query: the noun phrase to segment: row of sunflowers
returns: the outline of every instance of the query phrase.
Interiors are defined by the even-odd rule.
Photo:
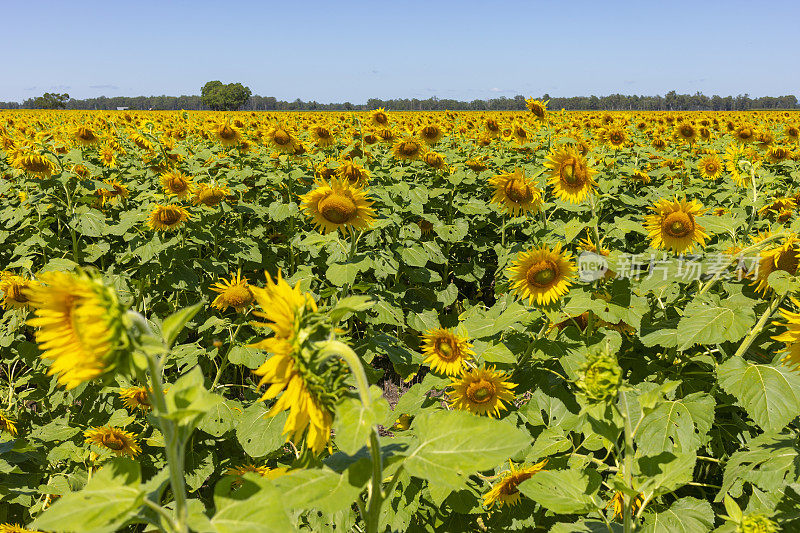
[[[800,232],[800,116],[795,112],[558,112],[531,98],[527,112],[279,113],[28,111],[0,112],[0,294],[3,306],[0,334],[0,532],[51,531],[575,531],[790,531],[797,526],[800,484],[797,414],[800,410],[800,304],[797,300]]]

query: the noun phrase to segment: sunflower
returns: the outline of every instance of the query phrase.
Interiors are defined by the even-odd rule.
[[[298,349],[303,340],[298,338],[299,327],[305,317],[318,309],[310,294],[301,292],[299,282],[293,289],[279,274],[275,282],[267,273],[267,283],[264,289],[253,287],[253,292],[261,310],[253,311],[255,315],[267,321],[262,323],[257,322],[253,325],[268,327],[274,332],[273,336],[251,345],[274,354],[253,373],[262,377],[258,386],[269,385],[261,400],[273,399],[281,395],[266,415],[273,416],[284,410],[290,411],[283,433],[294,442],[299,442],[305,432],[307,446],[315,453],[319,453],[330,439],[333,417],[332,397],[320,385],[312,367],[314,361],[307,361],[305,351]]]
[[[104,167],[109,168],[117,168],[117,163],[115,151],[111,147],[106,145],[99,150],[99,154],[100,160]]]
[[[223,279],[211,286],[211,289],[219,294],[214,300],[211,305],[217,309],[224,310],[229,307],[233,307],[237,312],[241,312],[252,304],[254,300],[254,295],[248,284],[247,278],[241,278],[240,272],[232,276],[230,281]]]
[[[234,487],[243,485],[243,479],[241,479],[246,473],[252,473],[269,480],[275,479],[284,475],[288,472],[288,468],[285,467],[271,468],[264,466],[258,466],[251,463],[247,463],[236,467],[231,467],[226,470],[225,475],[234,476],[240,478],[233,482]]]
[[[30,530],[23,527],[18,524],[3,523],[5,524],[0,524],[0,533],[44,533],[38,530]]]
[[[494,193],[491,202],[503,207],[510,215],[517,216],[540,210],[542,202],[542,194],[532,181],[527,178],[521,169],[516,169],[513,173],[499,174],[489,179],[489,183],[494,187]]]
[[[17,436],[18,432],[17,433],[16,421],[11,417],[4,412],[0,410],[0,431],[5,431],[13,436]]]
[[[332,131],[324,126],[316,125],[311,127],[310,132],[311,137],[317,147],[324,148],[333,146],[336,144],[336,140]]]
[[[513,133],[512,134],[518,144],[523,144],[528,142],[529,138],[527,130],[523,126],[519,125],[515,125],[513,129]]]
[[[423,142],[429,146],[433,146],[440,141],[444,134],[443,130],[439,125],[435,124],[428,124],[420,129],[418,133]]]
[[[26,294],[36,315],[26,323],[38,329],[34,335],[42,353],[41,357],[52,361],[48,371],[49,375],[58,374],[58,382],[69,390],[84,382],[97,378],[110,371],[118,364],[129,343],[123,320],[123,309],[118,302],[116,293],[96,278],[84,272],[75,273],[52,271],[39,274],[39,283],[27,287]]]
[[[420,159],[424,151],[423,145],[413,137],[407,136],[398,140],[393,146],[392,151],[395,158],[402,161],[408,161]]]
[[[743,144],[748,144],[756,140],[757,134],[755,130],[751,126],[744,125],[744,126],[737,127],[733,133],[734,138],[738,141]]]
[[[791,158],[791,154],[790,150],[784,147],[780,146],[772,146],[767,151],[767,158],[769,162],[774,164]]]
[[[422,352],[424,357],[423,363],[430,365],[431,369],[449,376],[456,376],[461,374],[466,363],[474,354],[472,347],[467,338],[461,336],[445,328],[430,329],[422,336],[423,342]]]
[[[600,140],[603,144],[607,144],[613,149],[621,149],[626,145],[628,138],[626,130],[621,127],[614,127],[601,130],[600,135]]]
[[[55,165],[51,160],[42,154],[34,153],[21,154],[14,158],[12,166],[38,177],[43,178],[51,176],[55,170]]]
[[[762,250],[760,254],[758,265],[755,274],[756,276],[751,285],[755,285],[757,291],[764,295],[770,290],[768,279],[771,273],[777,271],[784,271],[793,276],[797,273],[800,262],[800,241],[796,236],[792,235],[785,238],[782,243]],[[769,233],[762,233],[754,239],[754,243],[760,242],[771,236]]]
[[[659,249],[664,248],[672,250],[677,254],[685,252],[691,252],[695,245],[705,246],[705,242],[709,237],[702,226],[698,224],[695,217],[703,213],[702,205],[696,200],[689,201],[685,200],[679,200],[676,196],[675,200],[661,199],[651,208],[656,214],[645,216],[645,225],[653,248]]]
[[[546,107],[550,100],[543,101],[536,99],[531,98],[526,100],[526,106],[531,112],[538,120],[542,120],[545,118],[547,110]]]
[[[796,367],[800,366],[800,314],[783,309],[781,309],[781,315],[786,322],[785,323],[773,322],[773,325],[780,327],[786,327],[787,331],[772,337],[774,340],[785,343],[782,361],[786,364]],[[800,302],[793,297],[790,298],[795,307],[800,307]]]
[[[285,127],[278,125],[276,125],[267,132],[267,141],[268,145],[279,152],[289,154],[295,154],[300,143],[292,131]]]
[[[84,434],[87,444],[93,444],[101,448],[108,450],[118,456],[126,455],[131,457],[135,457],[141,453],[141,449],[133,433],[111,426],[105,426],[101,427],[95,427],[85,431]]]
[[[324,234],[339,229],[344,233],[348,227],[353,227],[360,230],[369,229],[374,222],[375,210],[371,207],[373,202],[369,199],[366,191],[359,187],[351,185],[348,180],[336,178],[328,182],[319,180],[316,187],[306,194],[301,196],[301,208],[308,216],[312,217],[314,223]]]
[[[109,187],[107,188],[101,188],[96,191],[99,196],[102,205],[116,203],[119,198],[124,199],[129,196],[129,192],[126,186],[116,179],[106,179],[102,181]]]
[[[624,500],[624,496],[622,492],[616,491],[614,495],[605,508],[612,508],[614,512],[614,518],[620,519],[623,515],[624,507],[623,508]],[[644,501],[644,497],[642,494],[638,494],[631,503],[631,513],[635,515],[636,512]]]
[[[100,140],[99,138],[90,127],[84,125],[76,128],[75,132],[73,136],[74,140],[79,144],[83,146],[89,146],[93,145],[98,144]]]
[[[781,198],[777,198],[759,210],[759,214],[768,218],[774,218],[788,211],[790,213],[796,209],[797,205],[797,200],[793,197],[785,197]]]
[[[7,310],[12,309],[22,309],[30,307],[30,302],[27,293],[28,289],[37,283],[36,281],[27,279],[17,275],[3,273],[4,275],[0,276],[0,290],[3,294],[2,307]]]
[[[131,386],[123,389],[119,391],[119,395],[123,400],[125,407],[129,409],[138,409],[144,411],[151,409],[151,406],[148,389],[146,387],[138,386]]]
[[[513,506],[517,505],[521,499],[519,491],[517,487],[521,483],[531,478],[533,475],[542,470],[549,460],[546,459],[536,464],[528,467],[517,468],[510,460],[510,471],[507,471],[499,482],[495,484],[492,488],[483,498],[484,505],[488,508],[493,507],[496,503],[499,508],[505,505]]]
[[[191,217],[187,209],[179,205],[171,204],[169,205],[156,205],[149,215],[148,224],[151,229],[158,231],[172,231],[183,225],[186,220]]]
[[[387,128],[389,123],[389,118],[383,107],[378,109],[374,110],[370,113],[370,121],[372,125],[378,128]]]
[[[675,137],[679,140],[687,143],[692,144],[696,141],[698,136],[698,132],[696,128],[686,121],[676,126],[675,131]]]
[[[561,250],[560,242],[551,250],[545,244],[539,248],[532,248],[526,252],[521,252],[512,263],[507,272],[513,288],[517,295],[522,298],[528,298],[530,305],[535,301],[537,306],[546,306],[558,300],[568,291],[575,273],[575,265],[570,252]]]
[[[169,195],[174,195],[180,198],[184,198],[192,192],[193,186],[193,182],[191,177],[179,171],[170,171],[163,174],[160,179],[164,192]]]
[[[213,208],[217,206],[228,197],[231,193],[230,189],[223,185],[218,185],[214,184],[210,185],[206,184],[199,184],[198,188],[195,191],[192,200],[193,205],[202,205]]]
[[[587,163],[583,156],[568,148],[559,148],[552,151],[545,162],[545,166],[551,169],[551,176],[548,183],[554,186],[554,193],[561,200],[576,204],[582,202],[587,195],[591,193],[597,184],[592,177],[596,172],[588,167]]]
[[[212,132],[215,138],[224,146],[229,147],[237,145],[242,139],[242,133],[235,127],[228,123],[215,125],[212,129]]]
[[[429,167],[439,170],[445,169],[447,166],[444,156],[436,152],[431,151],[426,153],[425,153],[422,159]]]
[[[366,184],[369,179],[370,172],[361,166],[351,160],[343,160],[340,166],[335,169],[334,174],[340,178],[345,179],[352,185],[357,185],[361,186]],[[325,177],[319,176],[323,179],[329,179],[333,175],[329,175]]]
[[[451,408],[465,410],[478,415],[487,415],[491,417],[498,417],[501,410],[509,409],[504,402],[513,403],[514,395],[512,391],[516,384],[505,380],[510,377],[503,371],[495,371],[495,367],[482,367],[466,371],[460,376],[451,378],[453,390],[449,394]]]
[[[743,173],[739,165],[740,161],[744,160],[746,161],[744,148],[740,145],[732,143],[726,148],[725,155],[725,168],[731,175],[731,179],[740,187],[749,187],[751,184],[751,177],[749,173]]]
[[[483,156],[477,158],[469,159],[464,163],[469,169],[477,172],[485,171],[488,167]]]
[[[700,161],[698,165],[701,177],[708,179],[715,179],[723,172],[723,163],[719,156],[715,154],[709,154]]]

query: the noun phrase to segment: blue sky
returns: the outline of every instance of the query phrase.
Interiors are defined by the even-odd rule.
[[[370,97],[448,98],[465,99],[542,95],[663,94],[670,90],[711,94],[800,95],[800,77],[797,22],[800,18],[800,1],[787,0],[759,3],[740,1],[492,1],[287,1],[281,2],[227,1],[18,1],[2,0],[0,34],[8,47],[0,64],[0,101],[18,101],[50,91],[67,92],[74,97],[197,94],[206,80],[241,81],[256,94],[286,99],[364,103]]]

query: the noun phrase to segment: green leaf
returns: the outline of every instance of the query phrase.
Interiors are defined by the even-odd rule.
[[[737,398],[737,402],[764,431],[776,431],[782,429],[800,413],[800,375],[781,365],[753,364],[737,356],[718,366],[717,371],[720,386],[728,393]]]
[[[177,337],[186,325],[197,313],[203,306],[203,301],[196,304],[182,309],[172,314],[163,321],[161,329],[162,333],[162,339],[167,347],[171,348]]]
[[[330,320],[334,323],[338,322],[347,315],[369,309],[373,306],[374,300],[369,296],[349,296],[338,301],[328,313]]]
[[[636,480],[640,482],[638,487],[640,492],[651,495],[658,495],[671,492],[691,481],[697,457],[693,452],[676,455],[666,451],[652,456],[644,456],[637,459],[638,474]]]
[[[712,397],[703,393],[693,393],[684,398],[672,401],[664,400],[652,411],[644,417],[636,434],[636,442],[640,453],[644,455],[652,455],[665,451],[676,453],[683,451],[694,451],[706,441],[705,437],[710,429],[714,416],[714,409],[715,403]]]
[[[709,502],[691,497],[685,497],[676,501],[666,510],[646,514],[644,525],[642,533],[704,533],[710,531],[714,526],[714,512]]]
[[[241,410],[235,401],[226,399],[219,402],[205,414],[205,415],[197,428],[216,437],[220,437],[227,432],[233,429],[237,417],[240,416]]]
[[[532,439],[527,432],[519,429],[509,422],[476,416],[462,411],[440,411],[416,416],[412,427],[418,439],[407,451],[404,465],[409,474],[431,482],[443,484],[455,489],[462,487],[467,476],[473,473],[494,468],[529,445]]]
[[[356,483],[349,475],[348,469],[341,474],[328,468],[318,469],[295,470],[274,480],[273,485],[280,490],[282,498],[290,508],[300,510],[315,508],[327,513],[333,513],[349,508],[359,495],[362,489],[362,485],[366,485],[366,478],[363,484]]]
[[[593,470],[572,470],[544,470],[535,474],[529,479],[521,483],[518,488],[524,495],[555,513],[564,514],[582,514],[591,512],[598,509],[598,505],[593,496],[597,493],[601,484],[601,476]]]
[[[134,516],[143,503],[145,492],[141,485],[139,465],[136,461],[125,458],[111,459],[95,474],[83,490],[65,495],[56,501],[45,513],[38,517],[30,527],[37,529],[64,532],[96,533],[117,531],[125,524],[127,520]]]
[[[223,401],[222,397],[206,390],[202,371],[199,366],[195,366],[191,371],[180,377],[174,384],[169,385],[165,397],[168,413],[167,417],[175,421],[180,425],[186,427],[189,431],[193,430],[205,415],[216,408],[219,403]]]
[[[284,500],[281,491],[273,485],[259,483],[254,474],[245,474],[243,485],[235,490],[231,491],[231,485],[235,480],[232,476],[224,478],[216,484],[214,498],[216,513],[211,520],[211,524],[216,533],[282,533],[296,531],[283,504]]]
[[[235,430],[237,438],[245,452],[251,457],[255,458],[262,457],[281,447],[287,441],[282,433],[288,415],[286,411],[282,411],[273,417],[266,417],[268,411],[262,402],[257,402],[247,407],[237,421]]]
[[[718,304],[714,302],[708,303],[695,298],[686,308],[685,313],[678,324],[677,331],[679,342],[679,349],[684,350],[697,344],[704,345],[711,345],[729,341],[734,342],[739,340],[746,335],[755,322],[755,314],[751,306],[743,305],[743,298],[735,298]]]
[[[389,405],[382,396],[382,390],[375,386],[371,386],[369,392],[372,399],[372,404],[370,408],[364,407],[360,399],[351,397],[344,398],[337,406],[334,422],[335,441],[338,447],[346,454],[353,455],[360,449],[368,444],[369,436],[373,427],[387,417],[390,411]]]

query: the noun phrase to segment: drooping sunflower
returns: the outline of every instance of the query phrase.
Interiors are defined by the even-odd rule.
[[[424,152],[424,147],[418,140],[409,136],[407,136],[400,139],[393,145],[392,152],[395,158],[402,161],[408,161],[420,159]]]
[[[691,124],[687,122],[683,122],[676,126],[675,131],[675,137],[682,142],[692,144],[697,141],[698,136],[698,132],[696,128]]]
[[[552,151],[545,162],[545,166],[551,169],[551,176],[548,183],[553,186],[555,195],[561,200],[576,204],[582,202],[594,189],[597,184],[592,177],[597,172],[589,168],[587,162],[583,156],[568,148],[557,148]]]
[[[266,133],[266,139],[269,146],[273,149],[286,154],[293,154],[296,152],[300,142],[291,130],[284,126],[276,125]]]
[[[369,171],[351,160],[343,160],[340,165],[334,170],[334,174],[340,178],[346,179],[352,185],[364,186],[369,179],[370,173]],[[329,179],[333,175],[329,175],[326,177],[319,176],[323,179]]]
[[[151,409],[151,405],[147,388],[142,386],[132,386],[120,390],[118,394],[123,400],[125,407],[129,409],[137,409],[143,411]]]
[[[174,195],[180,198],[185,198],[192,192],[193,184],[192,178],[184,173],[176,170],[177,171],[169,171],[163,174],[160,179],[164,192],[169,195]]]
[[[17,429],[16,422],[12,417],[8,415],[3,411],[0,410],[0,431],[4,431],[16,437],[18,433]]]
[[[428,166],[435,169],[440,170],[447,168],[447,164],[444,156],[436,152],[430,151],[424,154],[422,159]]]
[[[772,201],[760,209],[758,214],[771,219],[778,217],[780,219],[780,215],[787,212],[791,213],[797,209],[797,200],[792,197],[784,197],[782,198],[777,198]]]
[[[254,373],[262,377],[258,386],[269,385],[261,400],[273,399],[280,396],[266,415],[271,416],[288,409],[289,413],[283,432],[288,439],[298,444],[305,433],[305,443],[315,453],[319,453],[329,441],[332,426],[335,397],[325,390],[325,384],[316,372],[315,361],[306,358],[307,352],[299,348],[303,340],[298,338],[299,328],[306,317],[316,311],[316,305],[311,295],[300,291],[299,282],[293,289],[279,274],[275,282],[267,273],[267,283],[264,289],[253,287],[253,292],[261,310],[253,313],[267,322],[257,322],[253,325],[269,327],[275,334],[251,346],[273,353]]]
[[[101,141],[99,138],[89,126],[85,125],[82,125],[77,127],[74,133],[73,138],[79,145],[84,146],[89,146],[97,144]]]
[[[542,200],[541,190],[525,175],[521,169],[515,169],[514,173],[506,173],[497,175],[489,179],[489,183],[494,187],[494,193],[491,202],[503,207],[508,213],[515,217],[524,214],[537,211],[541,208]]]
[[[623,516],[624,506],[623,508],[624,500],[624,496],[622,492],[616,491],[614,495],[605,508],[612,508],[614,513],[614,519],[621,519]],[[644,500],[644,495],[640,493],[635,497],[631,503],[631,513],[635,515],[636,511],[640,508]]]
[[[773,326],[784,327],[788,329],[779,335],[771,337],[775,340],[784,343],[784,354],[782,361],[786,364],[795,367],[800,367],[800,313],[792,312],[781,308],[781,315],[785,322],[773,322]],[[790,298],[796,309],[800,307],[800,301],[792,297]]]
[[[719,156],[715,154],[709,154],[701,160],[698,164],[699,171],[701,176],[706,179],[715,179],[723,172],[723,163]]]
[[[461,336],[445,328],[435,328],[427,331],[422,337],[423,341],[422,352],[424,358],[423,362],[430,366],[432,370],[449,376],[456,376],[461,374],[467,361],[474,355],[472,347],[467,338]]]
[[[130,195],[127,187],[117,179],[112,178],[103,180],[103,182],[109,187],[105,188],[101,188],[96,191],[100,199],[101,205],[111,204],[115,204],[118,200],[127,198]]]
[[[751,178],[750,174],[741,170],[739,161],[746,160],[745,152],[743,146],[732,143],[726,148],[725,155],[725,168],[730,174],[733,181],[740,187],[750,187],[751,183]]]
[[[709,236],[704,229],[696,220],[696,216],[702,214],[703,210],[702,205],[696,200],[688,201],[684,199],[680,201],[677,197],[673,200],[661,199],[651,208],[656,214],[645,216],[645,224],[652,247],[658,249],[665,248],[673,251],[677,254],[692,251],[696,244],[703,248]]]
[[[747,144],[751,143],[755,141],[757,137],[757,133],[751,126],[744,125],[735,129],[733,133],[733,137],[738,141],[743,144]]]
[[[172,231],[183,225],[185,221],[190,218],[190,214],[186,208],[175,204],[163,205],[158,204],[154,207],[149,216],[148,221],[148,226],[152,229],[158,231]]]
[[[195,191],[192,200],[192,204],[196,206],[201,205],[212,208],[215,207],[224,201],[227,197],[231,195],[231,191],[227,186],[219,184],[210,184],[201,183]]]
[[[0,276],[0,290],[3,294],[2,307],[7,310],[12,309],[22,309],[30,307],[30,302],[27,294],[28,288],[36,284],[37,282],[18,275],[2,273]]]
[[[315,225],[324,233],[340,230],[344,233],[349,227],[364,230],[368,229],[373,225],[375,212],[372,206],[373,202],[369,199],[368,194],[365,190],[357,186],[351,185],[349,181],[345,179],[334,178],[329,182],[322,180],[318,181],[316,187],[306,194],[301,196],[301,209],[312,218]]]
[[[628,135],[625,129],[621,127],[609,127],[600,131],[600,141],[615,150],[623,148],[627,143],[628,139]]]
[[[336,144],[336,139],[332,131],[328,127],[321,125],[315,125],[310,128],[309,132],[312,139],[316,145],[321,148],[325,148],[333,146]]]
[[[552,250],[545,245],[520,253],[510,266],[507,272],[513,288],[517,295],[521,298],[529,300],[529,304],[535,303],[539,306],[546,306],[558,300],[569,291],[569,287],[575,274],[575,266],[570,252],[561,250],[561,243],[558,243]]]
[[[93,444],[99,447],[110,451],[118,456],[126,455],[130,457],[135,457],[141,453],[141,449],[134,434],[119,428],[110,426],[103,426],[89,429],[84,432],[87,444]]]
[[[451,408],[465,410],[478,415],[487,415],[491,417],[498,417],[501,410],[508,410],[506,403],[513,403],[514,397],[512,389],[516,387],[515,383],[506,380],[510,377],[504,372],[496,371],[494,367],[483,367],[466,371],[460,376],[451,378],[453,390],[449,392]]]
[[[99,149],[99,154],[100,160],[104,167],[109,168],[116,168],[117,166],[116,154],[113,148],[107,145]]]
[[[531,98],[526,100],[526,106],[531,112],[538,120],[542,120],[545,118],[547,110],[546,107],[550,100],[543,101],[536,99]]]
[[[121,359],[126,352],[129,342],[123,320],[124,309],[118,302],[116,292],[96,277],[84,272],[75,273],[52,271],[38,275],[38,283],[27,288],[26,294],[34,311],[34,317],[28,320],[27,324],[38,329],[34,335],[42,353],[41,357],[52,361],[48,371],[49,375],[58,375],[58,382],[69,390],[84,382],[99,378],[122,363]]]
[[[252,304],[255,298],[246,278],[242,278],[240,271],[232,275],[230,281],[223,279],[211,286],[211,289],[219,294],[214,300],[211,305],[217,309],[224,310],[232,306],[237,312],[241,312]]]
[[[423,142],[429,146],[433,146],[440,141],[444,134],[443,129],[437,124],[431,123],[420,128],[418,133]]]
[[[370,113],[370,121],[372,125],[378,128],[388,128],[389,122],[389,118],[383,107],[378,109],[374,110]]]
[[[21,154],[14,158],[12,166],[33,175],[42,178],[50,177],[55,171],[55,164],[48,158],[44,155],[36,153],[28,153],[26,154]]]
[[[229,147],[237,145],[242,139],[242,135],[238,128],[231,124],[226,122],[227,123],[215,125],[212,129],[212,132],[215,138],[224,146]]]
[[[509,460],[510,470],[506,472],[500,481],[496,483],[488,493],[483,498],[483,503],[487,508],[491,508],[495,505],[502,507],[505,505],[514,506],[520,503],[521,497],[517,486],[524,481],[530,479],[533,475],[542,470],[549,460],[546,459],[529,467],[518,468]]]
[[[793,275],[797,274],[800,263],[800,240],[794,235],[790,235],[784,239],[778,244],[761,250],[758,263],[757,271],[751,285],[755,285],[756,290],[764,296],[771,288],[768,282],[769,275],[773,272],[781,270]],[[769,232],[759,234],[759,235],[753,239],[754,243],[763,241],[771,236]]]

